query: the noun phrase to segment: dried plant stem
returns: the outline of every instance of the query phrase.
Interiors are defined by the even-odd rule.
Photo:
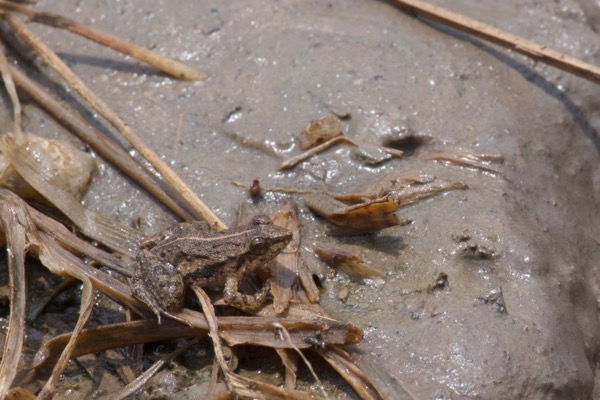
[[[488,41],[523,54],[533,59],[550,65],[596,83],[600,83],[600,68],[593,65],[551,49],[545,45],[534,42],[457,13],[452,12],[441,7],[432,5],[420,0],[393,0],[392,2],[418,16],[447,25],[459,30]]]
[[[196,285],[192,285],[192,288],[199,300],[207,322],[209,327],[209,335],[213,342],[215,358],[225,377],[229,391],[235,391],[235,385],[232,381],[232,373],[225,359],[223,351],[221,339],[219,335],[218,321],[216,317],[214,308],[206,292],[200,287]]]
[[[395,157],[401,158],[403,155],[403,151],[383,146],[376,146],[361,144],[345,136],[337,136],[318,145],[309,149],[306,151],[298,155],[288,159],[279,165],[278,170],[286,170],[292,168],[298,164],[318,153],[322,152],[339,143],[346,143],[358,147],[366,147],[379,149]]]
[[[110,219],[101,213],[83,207],[80,202],[67,188],[60,178],[39,167],[39,161],[32,152],[28,151],[26,142],[20,145],[16,143],[11,135],[4,138],[5,153],[15,171],[37,191],[68,217],[85,235],[96,240],[113,249],[122,253],[126,253],[137,247],[143,236],[139,231]]]
[[[204,81],[208,78],[205,73],[190,67],[176,60],[166,57],[160,55],[147,49],[128,42],[109,34],[87,26],[76,21],[54,14],[35,10],[25,6],[6,1],[0,0],[0,8],[17,12],[27,16],[31,21],[66,30],[122,53],[153,66],[167,74],[179,79],[188,80],[197,80]]]
[[[230,369],[225,359],[219,331],[219,325],[214,308],[208,296],[201,287],[192,284],[192,288],[199,300],[209,327],[209,335],[213,341],[215,357],[225,377],[228,389],[241,398],[279,398],[293,400],[307,400],[315,397],[309,397],[307,393],[291,390],[286,390],[270,384],[238,375]],[[289,338],[290,343],[293,341]]]
[[[15,34],[35,50],[43,60],[63,78],[76,91],[88,102],[91,107],[116,128],[131,145],[149,162],[170,186],[182,195],[185,201],[184,208],[193,214],[195,218],[202,218],[217,229],[226,229],[226,225],[208,208],[178,176],[153,150],[149,148],[125,121],[102,100],[94,94],[74,72],[18,18],[8,13],[5,18]]]
[[[67,106],[63,104],[38,84],[15,67],[11,67],[10,71],[17,87],[25,92],[59,122],[65,126],[93,148],[98,154],[128,176],[164,204],[177,215],[186,220],[192,219],[191,215],[169,196],[165,192],[160,185],[157,177],[147,171],[127,152],[96,129],[91,126]]]
[[[305,194],[312,194],[317,192],[321,192],[321,190],[311,189],[286,188],[284,187],[266,187],[261,185],[260,187],[261,191],[268,192],[288,194],[296,194],[300,195]],[[237,181],[231,181],[231,185],[241,188],[248,189],[249,185],[245,183]]]
[[[146,385],[151,378],[159,371],[180,355],[191,347],[199,342],[200,338],[195,338],[168,355],[158,360],[148,369],[125,387],[117,392],[101,397],[100,400],[119,400],[127,398],[131,396]]]
[[[11,192],[5,189],[0,189],[0,195],[2,199],[0,207],[0,216],[7,239],[9,259],[9,272],[11,276],[11,321],[9,325],[9,336],[5,345],[5,351],[0,368],[0,392],[6,388],[6,380],[12,380],[17,369],[17,365],[14,359],[14,355],[20,355],[24,333],[25,305],[25,292],[24,267],[25,251],[27,250],[37,255],[42,263],[47,266],[52,273],[63,276],[73,277],[81,281],[82,287],[80,313],[72,334],[53,368],[52,373],[39,395],[39,399],[51,399],[51,394],[77,343],[79,334],[88,318],[93,305],[93,287],[91,281],[77,265],[80,260],[70,253],[58,246],[51,248],[55,243],[43,241],[28,212],[24,201]],[[11,324],[21,325],[20,332],[11,331]],[[13,336],[21,336],[20,340],[15,340]],[[0,393],[0,397],[5,398],[4,393]],[[4,369],[10,367],[10,372]]]
[[[296,386],[297,379],[298,361],[299,358],[297,354],[291,350],[287,349],[275,348],[275,350],[279,356],[285,368],[284,387],[287,390],[293,390]]]
[[[80,311],[79,316],[71,337],[53,368],[51,376],[46,382],[38,396],[39,399],[51,399],[54,389],[72,354],[76,347],[80,332],[81,332],[91,313],[94,303],[93,286],[91,281],[84,272],[79,270],[74,262],[69,267],[70,271],[69,275],[81,281],[82,285]],[[66,251],[61,249],[63,254],[59,254],[55,253],[50,255],[39,253],[40,260],[49,264],[54,262],[49,259],[59,259],[63,263],[68,263],[73,259],[78,259]]]
[[[321,381],[314,370],[312,365],[300,349],[293,345],[291,337],[289,333],[285,327],[278,323],[273,323],[273,326],[278,329],[285,339],[290,345],[292,349],[296,351],[299,356],[301,357],[305,364],[308,368],[311,374],[317,383],[325,399],[330,399]]]
[[[7,246],[10,295],[10,317],[0,365],[0,398],[4,399],[18,370],[18,366],[22,351],[25,333],[26,301],[25,254],[27,249],[26,230],[22,215],[25,211],[13,203],[4,203],[0,208],[0,224],[6,236]]]
[[[0,45],[0,73],[2,76],[3,81],[13,107],[13,133],[19,137],[22,133],[21,128],[21,109],[20,104],[13,79],[10,69],[10,64],[6,58],[4,46]]]
[[[353,362],[344,351],[333,345],[323,349],[316,347],[312,349],[330,364],[355,390],[361,399],[366,400],[391,400],[391,398],[381,396],[377,389],[370,380]],[[416,398],[405,396],[405,392],[399,392],[394,399],[399,400],[418,400]]]

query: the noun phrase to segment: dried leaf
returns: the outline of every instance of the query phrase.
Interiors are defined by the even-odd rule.
[[[333,268],[338,268],[343,270],[351,279],[361,280],[365,278],[378,278],[383,279],[385,274],[365,263],[363,259],[359,256],[340,249],[336,247],[324,245],[320,245],[314,248],[315,253],[324,261]]]
[[[461,182],[455,182],[438,179],[432,175],[424,173],[420,171],[396,171],[385,175],[372,183],[357,188],[354,192],[341,194],[334,194],[333,196],[336,200],[345,201],[365,201],[365,199],[374,199],[388,196],[396,202],[399,207],[404,207],[434,196],[450,191],[468,189],[467,185]]]
[[[339,118],[334,115],[329,114],[316,120],[311,121],[299,137],[299,145],[302,150],[306,150],[329,140],[342,134],[343,127]]]
[[[293,284],[298,281],[299,257],[300,233],[296,212],[291,204],[288,204],[280,210],[274,213],[272,217],[274,224],[285,228],[292,232],[292,239],[290,243],[276,258],[270,265],[271,277],[272,278],[271,289],[274,299],[274,306],[277,314],[283,313],[288,307],[290,298],[293,294],[292,289]]]
[[[316,193],[305,196],[304,201],[309,209],[335,225],[344,229],[333,230],[334,233],[349,234],[361,234],[371,232],[398,225],[399,221],[398,217],[394,213],[398,208],[398,204],[389,197],[384,197],[365,201],[361,203],[348,206],[329,195],[324,193]]]

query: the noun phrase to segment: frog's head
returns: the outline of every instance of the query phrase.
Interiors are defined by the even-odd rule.
[[[253,229],[253,233],[249,245],[249,251],[251,255],[264,262],[268,262],[275,257],[288,245],[292,238],[292,233],[288,230],[282,227],[275,225],[269,217],[262,215],[254,217],[250,225]]]

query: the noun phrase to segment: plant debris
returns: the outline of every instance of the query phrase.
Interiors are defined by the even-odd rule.
[[[46,171],[50,176],[54,176],[66,183],[66,190],[79,200],[86,191],[95,167],[94,158],[88,153],[81,151],[68,142],[46,139],[36,135],[24,133],[22,139],[29,152],[40,161],[40,168]],[[0,186],[8,189],[25,199],[41,202],[44,198],[19,175],[10,159],[10,154],[5,154],[11,147],[9,136],[5,135],[0,138]]]
[[[335,137],[342,135],[343,126],[339,118],[334,115],[329,114],[316,120],[311,121],[299,137],[299,146],[302,150],[306,150],[329,140]]]
[[[395,212],[398,208],[398,203],[388,196],[368,200],[355,204],[349,205],[337,200],[331,195],[324,193],[314,193],[304,197],[304,202],[311,211],[324,218],[336,227],[330,230],[335,234],[362,234],[376,231],[393,226],[398,225],[399,220]]]
[[[384,273],[369,265],[359,256],[343,250],[338,247],[327,245],[320,245],[313,248],[316,254],[329,265],[333,268],[343,270],[351,279],[360,281],[367,278],[384,279]]]
[[[346,143],[356,147],[377,148],[388,153],[394,157],[400,158],[404,155],[402,151],[382,146],[375,146],[359,143],[345,136],[336,136],[326,141],[307,150],[299,155],[288,159],[279,165],[279,170],[285,170],[290,169],[313,156],[326,150],[335,145],[342,143]]]
[[[137,136],[128,125],[101,100],[38,38],[14,12],[28,16],[28,22],[39,22],[71,31],[154,64],[156,58],[144,50],[140,56],[136,46],[126,46],[120,40],[54,14],[41,13],[27,7],[0,0],[0,17],[18,38],[32,48],[90,104],[91,109],[109,121],[152,167],[133,159],[119,143],[86,126],[77,112],[58,102],[8,61],[0,48],[0,71],[13,106],[14,124],[12,133],[4,132],[2,139],[2,164],[5,178],[0,193],[0,222],[8,253],[10,316],[5,349],[0,366],[0,397],[11,396],[50,398],[70,359],[111,349],[176,338],[193,338],[187,345],[208,334],[214,342],[216,359],[230,391],[242,397],[312,398],[309,394],[295,389],[295,371],[306,350],[314,351],[329,362],[363,399],[381,398],[375,385],[353,365],[351,357],[340,347],[361,342],[364,333],[358,327],[330,319],[318,305],[319,291],[314,282],[309,266],[300,262],[298,224],[293,208],[289,206],[275,215],[275,220],[295,233],[294,245],[272,266],[274,303],[252,316],[228,316],[217,313],[211,300],[201,288],[192,286],[204,313],[185,308],[160,325],[147,305],[133,297],[130,286],[122,281],[130,277],[138,245],[144,236],[138,231],[83,207],[79,200],[89,180],[89,171],[79,182],[72,179],[72,169],[91,171],[93,166],[86,154],[81,156],[67,145],[47,141],[21,131],[20,105],[15,87],[26,92],[68,128],[76,133],[95,149],[184,219],[203,218],[216,230],[225,226]],[[28,367],[30,371],[26,379],[20,365],[26,326],[25,252],[37,257],[51,273],[68,278],[66,286],[75,281],[82,284],[79,315],[72,331],[56,335],[42,346]],[[224,351],[246,345],[275,348],[286,368],[286,383],[282,388],[237,374],[226,361]],[[126,309],[133,320],[83,329],[95,304],[95,290]],[[109,396],[119,398],[129,396],[142,388],[149,378],[184,349],[185,345]],[[15,192],[20,185],[29,187],[63,215],[60,222],[53,218],[56,213],[48,207],[38,210],[24,200],[28,192]],[[203,75],[184,68],[173,74],[182,79],[202,79]],[[37,383],[47,369],[52,370],[41,388]],[[36,307],[36,313],[43,313],[43,307]],[[51,151],[34,151],[36,147]],[[16,177],[24,182],[16,185]]]
[[[455,165],[479,170],[496,175],[500,175],[503,173],[493,164],[500,164],[504,162],[504,157],[500,154],[493,154],[477,153],[458,147],[460,148],[445,148],[436,153],[428,155],[428,159]]]

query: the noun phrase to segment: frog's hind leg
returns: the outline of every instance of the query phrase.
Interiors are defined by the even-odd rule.
[[[141,300],[148,305],[157,316],[160,323],[160,313],[171,317],[173,312],[180,311],[183,307],[184,295],[185,287],[183,278],[177,269],[170,263],[165,261],[150,253],[139,252],[137,258],[138,261],[131,285],[133,295]]]
[[[227,278],[223,294],[225,303],[233,307],[249,312],[255,311],[263,305],[267,297],[269,291],[270,285],[268,281],[266,281],[261,290],[252,295],[240,293],[238,287],[239,282],[236,276],[231,276]]]

